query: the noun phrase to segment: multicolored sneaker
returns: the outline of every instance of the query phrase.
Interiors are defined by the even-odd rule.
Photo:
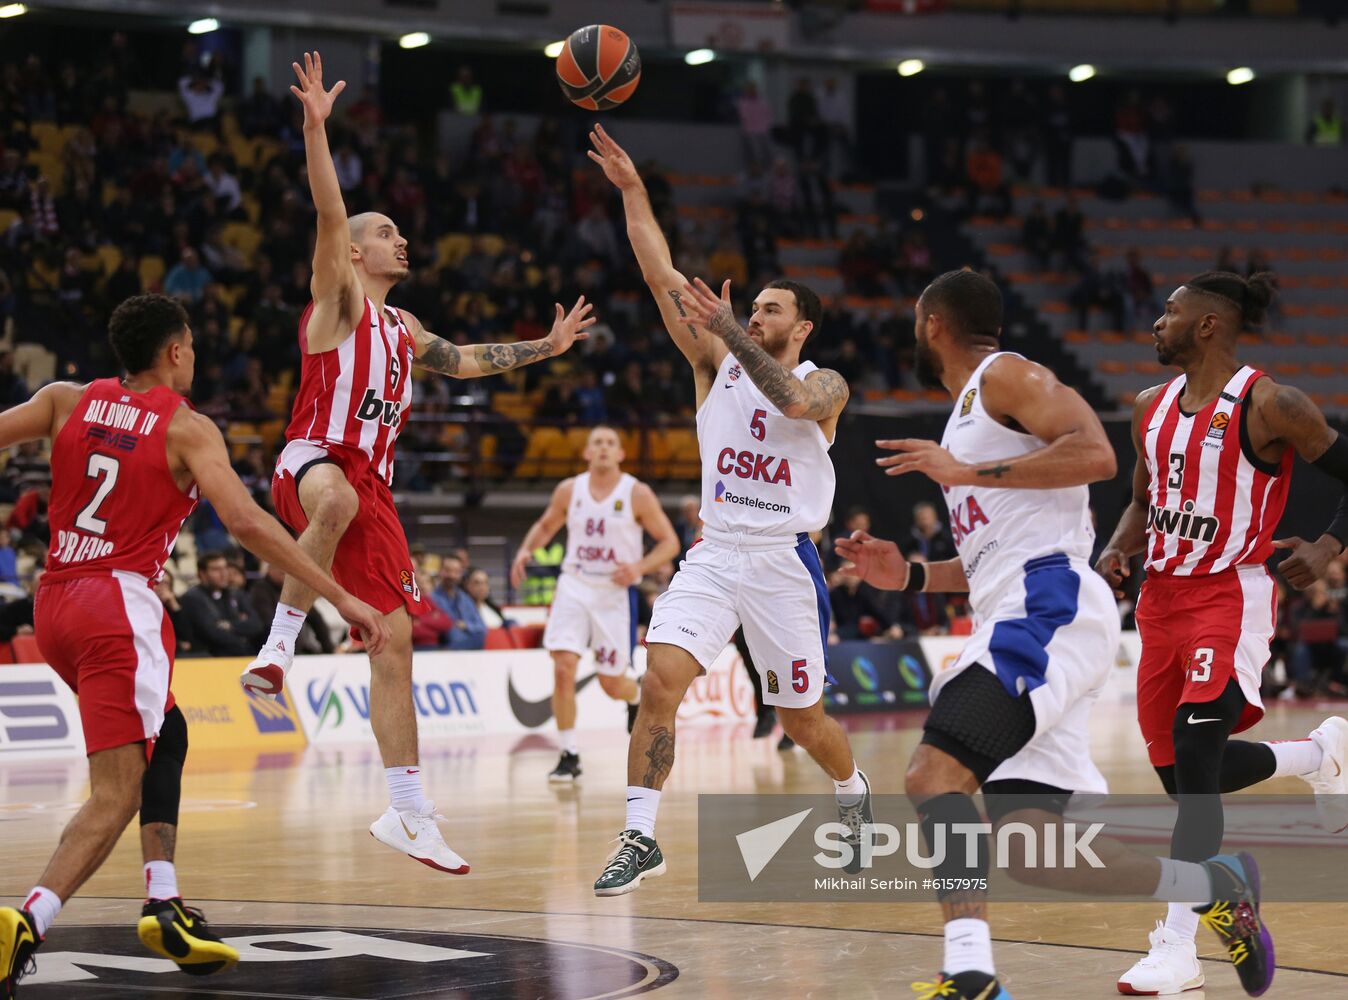
[[[610,854],[606,868],[594,885],[595,895],[600,897],[621,895],[634,891],[645,878],[663,875],[667,870],[667,865],[655,840],[632,828],[622,832],[617,839],[617,848]]]
[[[974,971],[967,971],[951,977],[941,971],[933,982],[914,982],[910,986],[917,995],[916,1000],[1012,1000],[1011,996],[1001,985],[995,975]]]
[[[0,1000],[12,1000],[17,994],[19,980],[35,971],[36,963],[33,956],[42,943],[42,937],[38,934],[35,922],[28,911],[7,907],[0,909]]]
[[[196,976],[204,976],[231,969],[239,960],[239,952],[221,940],[209,930],[206,919],[199,909],[187,907],[179,896],[168,900],[148,899],[144,905],[137,929],[139,938],[146,948],[176,963],[182,972]]]
[[[844,839],[852,848],[851,859],[844,869],[850,874],[857,874],[862,870],[861,827],[873,824],[872,803],[869,782],[865,774],[858,769],[857,773],[865,786],[865,791],[859,802],[851,805],[839,804],[839,822],[849,828],[850,834]]]
[[[1253,856],[1242,852],[1236,855],[1218,855],[1202,863],[1212,881],[1214,902],[1194,908],[1202,923],[1214,931],[1226,947],[1242,985],[1249,996],[1262,996],[1272,983],[1276,967],[1273,939],[1259,915],[1260,895],[1259,871]]]

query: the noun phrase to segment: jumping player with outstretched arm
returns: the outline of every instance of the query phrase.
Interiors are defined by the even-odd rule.
[[[300,534],[299,544],[339,580],[385,614],[393,636],[385,650],[371,654],[370,720],[385,766],[391,806],[369,828],[375,839],[437,870],[464,875],[469,864],[446,845],[436,823],[434,804],[424,795],[419,765],[416,716],[412,698],[411,613],[418,613],[422,602],[406,538],[391,496],[395,442],[409,415],[412,366],[456,378],[472,378],[499,373],[564,353],[594,321],[582,297],[568,313],[557,304],[555,322],[547,338],[530,342],[459,347],[429,332],[415,316],[385,304],[391,289],[409,277],[408,245],[391,218],[371,211],[348,219],[326,134],[326,121],[345,82],[325,91],[319,54],[305,54],[304,65],[292,65],[300,83],[290,89],[303,105],[306,161],[317,221],[310,303],[300,319],[301,377],[291,420],[272,483],[277,513]],[[302,581],[287,576],[266,644],[242,677],[245,688],[270,696],[279,693],[293,658],[294,644],[315,595]]]
[[[719,297],[699,279],[691,284],[676,270],[632,159],[597,125],[589,155],[622,193],[631,245],[672,338],[693,368],[701,460],[703,533],[654,607],[646,639],[650,655],[628,753],[627,819],[613,855],[594,886],[597,896],[619,895],[635,890],[643,879],[666,871],[653,831],[661,790],[673,766],[676,711],[691,682],[715,660],[740,625],[764,683],[764,701],[775,706],[785,731],[810,753],[834,782],[842,820],[859,842],[861,824],[870,822],[870,786],[857,768],[844,730],[822,710],[829,606],[819,555],[808,533],[824,528],[832,509],[835,479],[829,451],[849,390],[841,375],[800,360],[802,347],[819,326],[822,312],[818,297],[805,286],[786,280],[772,281],[756,295],[747,330],[734,319],[727,281]]]

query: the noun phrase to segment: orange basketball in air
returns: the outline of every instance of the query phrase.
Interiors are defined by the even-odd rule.
[[[622,30],[606,25],[590,25],[577,30],[568,38],[556,63],[556,72],[562,91],[569,100],[586,110],[605,110],[616,107],[631,97],[640,82],[641,60],[636,46]]]

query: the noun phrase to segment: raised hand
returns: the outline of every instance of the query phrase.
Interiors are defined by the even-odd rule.
[[[899,452],[899,454],[876,459],[876,464],[885,470],[887,475],[893,476],[911,472],[921,472],[941,485],[973,485],[972,467],[956,459],[953,454],[934,441],[917,439],[896,439],[892,440],[876,440],[878,448]]]
[[[692,282],[684,285],[684,302],[689,314],[688,318],[715,336],[722,338],[739,324],[735,321],[730,295],[731,283],[729,279],[725,280],[719,297],[701,278],[694,278]]]
[[[909,573],[908,561],[901,554],[895,542],[875,537],[864,531],[854,531],[850,537],[835,539],[835,550],[849,561],[840,568],[841,573],[854,577],[879,589],[898,590],[907,585]]]
[[[552,346],[552,356],[560,355],[570,348],[576,341],[587,339],[589,334],[585,330],[597,322],[597,318],[589,315],[593,308],[592,304],[586,302],[583,294],[568,313],[559,302],[555,304],[556,315],[553,326],[546,340]]]
[[[320,125],[330,116],[336,98],[346,87],[345,81],[340,80],[329,90],[324,90],[321,57],[319,52],[305,53],[303,67],[297,62],[292,64],[300,85],[290,87],[291,92],[299,99],[304,108],[304,123],[306,127]]]
[[[641,179],[630,157],[607,133],[600,124],[596,124],[589,136],[594,149],[587,151],[588,157],[601,166],[607,179],[621,190],[641,185]]]

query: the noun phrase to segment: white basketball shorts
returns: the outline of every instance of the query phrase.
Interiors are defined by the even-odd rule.
[[[543,647],[550,651],[566,651],[580,654],[589,649],[593,649],[598,672],[607,675],[624,675],[631,665],[631,655],[636,642],[638,588],[616,586],[606,578],[590,581],[571,573],[563,573],[558,581],[543,637]]]

